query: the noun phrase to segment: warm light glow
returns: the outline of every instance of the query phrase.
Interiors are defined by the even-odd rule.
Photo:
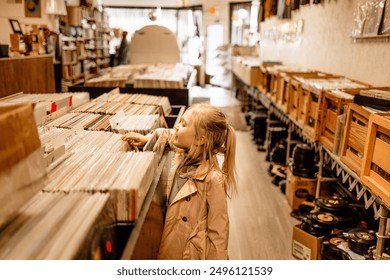
[[[240,19],[244,19],[248,17],[248,11],[245,9],[239,9],[238,12],[238,16]]]
[[[67,15],[67,11],[66,6],[64,0],[46,0],[46,4],[45,11],[47,14],[58,15]]]
[[[214,6],[210,6],[208,9],[208,11],[210,14],[214,14],[216,12],[216,8]]]

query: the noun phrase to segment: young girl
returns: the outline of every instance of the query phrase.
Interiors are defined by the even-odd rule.
[[[228,259],[229,222],[227,200],[228,194],[236,189],[234,172],[235,156],[235,131],[227,122],[225,115],[216,108],[206,104],[197,104],[188,108],[182,117],[181,121],[174,130],[164,129],[158,129],[158,134],[167,136],[169,142],[175,153],[168,179],[167,193],[168,205],[158,259]],[[143,146],[147,141],[149,136],[145,136],[135,133],[129,133],[123,136],[124,140],[132,139],[134,145]],[[221,169],[217,160],[217,154],[224,154],[224,160]]]

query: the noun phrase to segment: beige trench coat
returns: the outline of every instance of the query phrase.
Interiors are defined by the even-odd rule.
[[[223,182],[223,177],[222,172],[214,168],[208,171],[209,165],[206,163],[198,167],[192,179],[188,179],[176,195],[174,199],[168,207],[165,222],[158,258],[161,259],[190,259],[194,260],[201,259],[227,259],[228,255],[229,221],[228,217],[227,198]],[[169,194],[177,167],[181,159],[180,154],[175,154],[171,170],[168,179],[168,186],[167,193]]]

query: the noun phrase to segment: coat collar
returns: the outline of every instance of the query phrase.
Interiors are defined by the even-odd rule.
[[[174,199],[171,203],[172,204],[181,199],[199,191],[195,182],[198,181],[204,181],[209,171],[210,162],[206,162],[196,166],[192,166],[186,170],[187,172],[182,172],[181,177],[188,177],[187,181],[179,191],[176,195]]]
[[[207,175],[210,169],[210,165],[209,161],[207,161],[197,165],[186,167],[181,168],[181,173],[180,171],[179,176],[184,177],[190,178],[194,180],[196,180],[203,181]]]

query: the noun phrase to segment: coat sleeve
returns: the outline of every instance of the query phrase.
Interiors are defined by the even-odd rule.
[[[206,255],[206,259],[228,259],[228,250],[229,228],[229,223],[227,201],[227,197],[224,186],[223,180],[223,176],[221,172],[214,171],[210,174],[210,178],[206,178],[206,195],[208,209],[207,224],[207,236]]]

